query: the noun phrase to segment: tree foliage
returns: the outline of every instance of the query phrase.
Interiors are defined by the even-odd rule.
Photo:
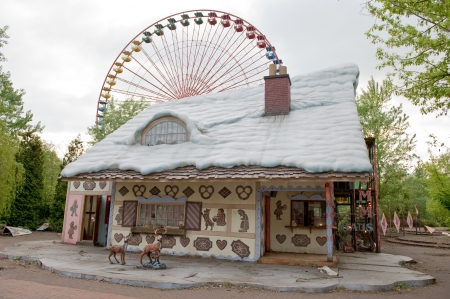
[[[44,212],[43,216],[46,220],[49,215],[49,209],[54,200],[55,194],[55,190],[58,180],[59,175],[61,170],[61,161],[58,157],[55,150],[55,146],[51,143],[43,142],[42,155],[43,153],[43,200],[42,204],[44,208]]]
[[[439,116],[447,113],[450,107],[450,73],[449,69],[450,59],[450,1],[442,0],[371,0],[366,2],[366,7],[369,13],[378,20],[366,33],[373,43],[385,46],[377,49],[376,56],[381,62],[379,68],[392,68],[393,72],[388,76],[399,80],[399,84],[395,90],[397,94],[403,95],[416,105],[421,107],[422,113],[438,112]]]
[[[101,125],[94,125],[88,128],[88,133],[92,138],[91,144],[97,143],[116,130],[143,110],[149,106],[149,103],[142,98],[138,100],[132,99],[128,99],[123,102],[117,102],[113,99],[108,102],[107,109],[105,110],[101,119]]]
[[[0,26],[0,48],[4,46],[5,44],[9,44],[8,43],[6,39],[10,37],[6,34],[7,29],[9,28],[8,26],[4,26],[2,29]],[[0,62],[5,61],[7,60],[3,53],[1,51],[0,53]]]
[[[6,127],[0,119],[0,219],[4,219],[8,218],[10,212],[10,208],[18,190],[21,188],[24,171],[22,164],[18,163],[16,160],[16,156],[18,149],[17,142],[8,133]]]
[[[43,145],[39,136],[30,133],[25,135],[21,141],[19,151],[17,155],[17,161],[23,165],[24,169],[24,178],[23,187],[18,191],[15,199],[12,204],[10,216],[8,220],[8,223],[13,226],[24,226],[33,229],[37,228],[41,219],[43,212],[43,149]]]
[[[448,210],[450,210],[450,151],[437,156],[432,155],[429,160],[424,166],[427,174],[426,181],[428,191],[432,199],[440,203],[444,207]]]
[[[30,124],[34,115],[29,111],[24,112],[23,106],[24,104],[22,98],[25,93],[24,89],[14,89],[13,84],[10,79],[10,74],[2,72],[2,68],[0,65],[0,118],[5,124],[10,135],[16,138],[21,134],[29,133],[42,132],[43,128],[39,122],[35,125]]]
[[[376,138],[377,165],[379,180],[380,205],[384,206],[406,202],[408,197],[401,190],[402,183],[407,176],[412,161],[414,157],[413,151],[415,146],[415,135],[411,136],[405,132],[410,126],[408,116],[403,113],[401,104],[397,106],[391,103],[391,97],[393,92],[391,81],[384,80],[381,85],[371,78],[366,89],[361,91],[356,100],[357,108],[364,136],[367,137],[372,137]]]

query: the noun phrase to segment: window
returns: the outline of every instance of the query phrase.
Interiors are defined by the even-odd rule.
[[[156,145],[165,144],[178,144],[183,143],[188,141],[188,134],[184,124],[179,120],[175,118],[171,117],[169,118],[164,118],[160,120],[153,122],[151,126],[146,130],[144,131],[142,140],[144,145],[152,146]]]
[[[151,226],[153,227],[160,226],[177,227],[184,226],[184,204],[165,204],[153,203],[149,204],[145,203],[141,203],[139,206],[139,219],[138,226],[150,227]]]
[[[295,221],[299,226],[325,226],[326,222],[326,205],[324,201],[309,201],[291,200],[291,221]]]

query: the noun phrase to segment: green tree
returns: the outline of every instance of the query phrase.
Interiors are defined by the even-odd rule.
[[[439,203],[448,210],[450,210],[450,152],[446,152],[438,156],[431,155],[429,161],[424,165],[427,175],[426,182],[428,191],[432,199]]]
[[[15,139],[12,138],[8,133],[6,127],[0,119],[0,219],[8,219],[11,205],[16,195],[16,193],[21,187],[23,178],[24,170],[22,165],[16,161],[16,156],[18,149],[18,145]]]
[[[43,200],[42,205],[43,203],[44,212],[43,216],[46,220],[49,215],[49,209],[54,200],[55,196],[55,190],[58,180],[59,174],[61,170],[61,162],[57,155],[55,150],[55,146],[51,143],[44,142],[43,145]]]
[[[91,144],[95,144],[104,139],[108,135],[109,135],[150,105],[150,104],[142,98],[138,100],[132,99],[128,99],[123,102],[117,102],[113,99],[108,102],[107,109],[104,111],[103,116],[100,121],[100,125],[94,125],[88,128],[88,133],[92,138]]]
[[[55,190],[55,194],[53,202],[50,208],[50,216],[49,220],[52,228],[57,231],[61,231],[63,226],[64,213],[65,209],[66,195],[68,183],[59,179],[58,179]],[[60,166],[61,171],[66,165],[75,161],[80,155],[84,153],[85,149],[84,145],[81,139],[81,135],[77,135],[75,139],[71,141],[69,145],[66,153]]]
[[[40,137],[35,134],[25,134],[20,144],[19,151],[17,155],[17,161],[23,165],[25,172],[23,186],[18,192],[11,206],[11,211],[8,223],[13,226],[24,226],[33,229],[37,228],[41,219],[43,209],[42,205],[43,199],[43,145]]]
[[[372,137],[376,138],[377,165],[379,180],[379,187],[380,205],[386,213],[389,206],[394,206],[398,207],[405,204],[408,198],[404,193],[400,192],[403,183],[406,178],[414,156],[413,152],[415,145],[415,135],[411,136],[405,132],[410,126],[408,116],[403,113],[401,104],[397,106],[391,103],[392,92],[392,86],[391,82],[386,80],[380,85],[371,77],[366,90],[361,91],[356,100],[357,108],[364,136],[367,137]]]
[[[371,15],[378,20],[366,33],[374,44],[380,44],[384,46],[377,49],[376,56],[381,62],[379,68],[390,68],[394,70],[388,75],[392,79],[398,79],[399,83],[395,90],[396,94],[403,95],[416,105],[421,107],[421,113],[437,112],[441,115],[446,115],[450,107],[450,73],[449,69],[450,57],[450,1],[438,0],[368,0],[365,7]]]
[[[9,44],[8,43],[6,39],[10,37],[6,34],[7,29],[10,27],[6,26],[2,27],[4,28],[0,28],[0,48],[4,46],[5,44]],[[4,56],[2,52],[0,52],[0,62],[5,61],[7,60],[5,56]]]
[[[24,112],[23,107],[23,102],[22,98],[25,93],[24,89],[14,89],[13,84],[10,79],[10,74],[2,72],[2,68],[0,65],[0,118],[5,124],[10,135],[16,138],[21,134],[29,133],[42,132],[43,128],[39,122],[35,125],[31,125],[33,114],[29,111]]]

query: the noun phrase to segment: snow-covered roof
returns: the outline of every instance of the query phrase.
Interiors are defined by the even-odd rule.
[[[286,166],[299,168],[314,173],[331,171],[340,172],[371,172],[372,169],[363,137],[355,103],[355,92],[358,82],[359,69],[355,64],[344,64],[320,71],[291,78],[291,110],[289,115],[277,116],[264,116],[264,86],[240,89],[220,93],[203,95],[152,105],[91,148],[74,162],[66,166],[61,173],[62,177],[71,177],[81,173],[102,171],[108,169],[131,170],[137,171],[144,175],[191,165],[199,169],[204,169],[214,166],[227,168],[254,165],[266,167]],[[153,121],[164,116],[176,117],[185,123],[190,136],[190,141],[182,144],[147,146],[140,144],[142,131]]]

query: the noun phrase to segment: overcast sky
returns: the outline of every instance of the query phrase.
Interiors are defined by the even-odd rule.
[[[61,146],[63,152],[68,144],[79,133],[85,134],[88,126],[94,125],[99,91],[110,66],[127,43],[142,30],[158,20],[170,15],[188,10],[207,9],[226,11],[247,20],[259,29],[277,49],[277,53],[287,67],[290,75],[294,76],[353,61],[359,66],[361,74],[358,89],[365,88],[371,76],[381,81],[387,72],[376,70],[375,47],[364,35],[375,21],[363,9],[363,1],[355,0],[284,0],[270,1],[266,0],[186,1],[153,1],[129,0],[125,1],[73,0],[56,1],[32,0],[2,0],[0,4],[0,26],[8,25],[9,44],[1,49],[9,61],[2,64],[4,71],[10,71],[15,88],[25,88],[25,110],[31,110],[35,121],[41,121],[45,128],[43,138]],[[406,113],[410,116],[411,128],[410,133],[417,134],[417,153],[423,158],[427,157],[427,132],[434,133],[443,141],[449,142],[450,117],[421,116],[418,108],[401,99],[396,99],[396,103],[402,102]]]

